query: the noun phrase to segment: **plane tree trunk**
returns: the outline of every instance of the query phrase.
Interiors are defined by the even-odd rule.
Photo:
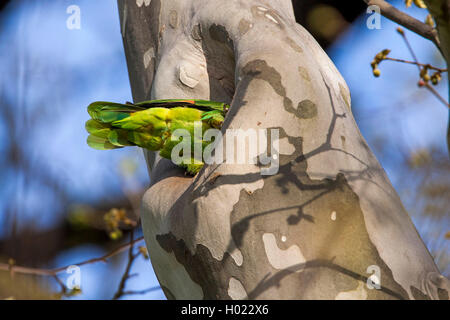
[[[226,102],[232,105],[222,129],[278,129],[279,171],[273,175],[262,175],[259,164],[214,164],[205,166],[196,177],[186,176],[183,170],[154,153],[146,152],[151,184],[143,199],[141,216],[145,238],[153,267],[166,296],[173,299],[448,299],[448,280],[440,274],[385,173],[362,137],[352,115],[349,89],[333,63],[306,30],[295,22],[291,2],[287,0],[194,0],[140,0],[134,1],[118,0],[121,26],[133,97],[135,101],[170,98],[196,98]]]
[[[447,70],[450,66],[450,0],[425,0],[428,9],[436,23],[436,27],[439,37],[439,44],[440,50],[447,63]],[[447,134],[447,144],[449,155],[450,153],[450,113],[449,116],[449,122]],[[449,100],[450,102],[450,77],[448,77]]]

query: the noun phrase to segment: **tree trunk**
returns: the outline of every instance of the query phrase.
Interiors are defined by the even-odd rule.
[[[440,44],[440,49],[446,61],[447,65],[447,70],[450,66],[450,0],[425,0],[425,2],[429,11],[433,17],[436,23],[436,28],[438,32],[439,36]],[[447,144],[449,155],[450,153],[450,112],[449,115],[449,123],[447,133]],[[448,77],[449,85],[448,87],[449,91],[449,101],[450,99],[450,77]]]
[[[440,274],[390,182],[361,135],[352,114],[349,89],[330,59],[306,30],[295,22],[290,0],[248,0],[244,1],[198,0],[145,0],[129,1],[119,0],[120,20],[134,101],[169,98],[199,98],[230,103],[231,107],[222,129],[279,129],[279,172],[274,175],[261,175],[261,166],[251,164],[215,164],[205,166],[196,177],[185,176],[183,170],[154,153],[146,153],[152,182],[143,199],[141,216],[145,238],[154,270],[167,297],[177,299],[393,299],[448,298],[448,280]]]

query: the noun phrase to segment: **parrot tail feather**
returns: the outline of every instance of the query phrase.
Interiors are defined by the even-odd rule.
[[[88,145],[93,148],[99,150],[108,150],[112,149],[121,148],[125,146],[134,146],[135,144],[131,143],[128,139],[128,132],[125,130],[111,126],[109,123],[103,123],[93,119],[89,119],[86,123],[85,127],[89,134],[87,141]]]
[[[99,150],[109,150],[118,148],[122,148],[117,146],[116,146],[109,142],[109,140],[107,139],[96,136],[92,135],[89,135],[87,139],[87,144],[92,148]]]

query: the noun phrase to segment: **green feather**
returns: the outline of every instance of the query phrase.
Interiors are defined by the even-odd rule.
[[[86,129],[90,134],[87,141],[89,146],[96,149],[105,150],[120,148],[126,146],[137,146],[155,151],[159,150],[162,157],[170,159],[172,150],[181,140],[171,140],[172,132],[178,129],[187,130],[193,138],[194,130],[194,123],[202,120],[202,133],[211,128],[220,129],[229,106],[223,103],[204,100],[165,99],[145,101],[134,104],[124,104],[100,101],[92,103],[88,106],[88,112],[92,119],[86,121]],[[194,164],[193,158],[190,164],[184,164],[180,165],[193,175],[200,170],[203,164]],[[203,149],[212,142],[201,142]],[[192,152],[193,150],[194,142],[192,138]]]
[[[89,135],[87,139],[87,144],[91,147],[98,150],[109,150],[118,148],[120,147],[115,146],[108,141],[108,140],[97,136],[91,135]]]
[[[108,134],[107,138],[111,144],[112,144],[119,147],[129,146],[133,146],[134,144],[129,141],[128,135],[128,131],[119,129],[114,129],[116,130],[110,130],[109,134]]]
[[[86,122],[85,127],[88,132],[89,133],[94,136],[100,137],[106,139],[107,139],[108,135],[111,131],[110,125],[102,123],[96,120],[91,119]]]
[[[88,106],[88,112],[91,117],[96,120],[100,121],[104,123],[111,123],[111,122],[123,119],[129,116],[131,113],[141,111],[146,109],[135,105],[114,103],[109,102],[100,101],[92,103]]]

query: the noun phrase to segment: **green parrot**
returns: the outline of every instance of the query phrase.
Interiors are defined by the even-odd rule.
[[[171,136],[176,129],[185,129],[191,134],[191,152],[193,156],[194,144],[194,122],[201,121],[202,127],[202,138],[205,131],[212,128],[220,129],[224,120],[225,115],[229,108],[228,104],[204,100],[165,99],[145,101],[133,104],[128,102],[125,104],[101,101],[92,103],[88,107],[88,112],[91,117],[86,123],[85,127],[89,134],[87,144],[94,149],[105,150],[120,148],[127,146],[138,146],[153,151],[158,151],[162,158],[171,159],[171,151],[182,140]],[[195,175],[203,166],[202,159],[195,163],[192,155],[190,163],[180,165],[190,174]],[[212,142],[202,141],[202,150]]]

